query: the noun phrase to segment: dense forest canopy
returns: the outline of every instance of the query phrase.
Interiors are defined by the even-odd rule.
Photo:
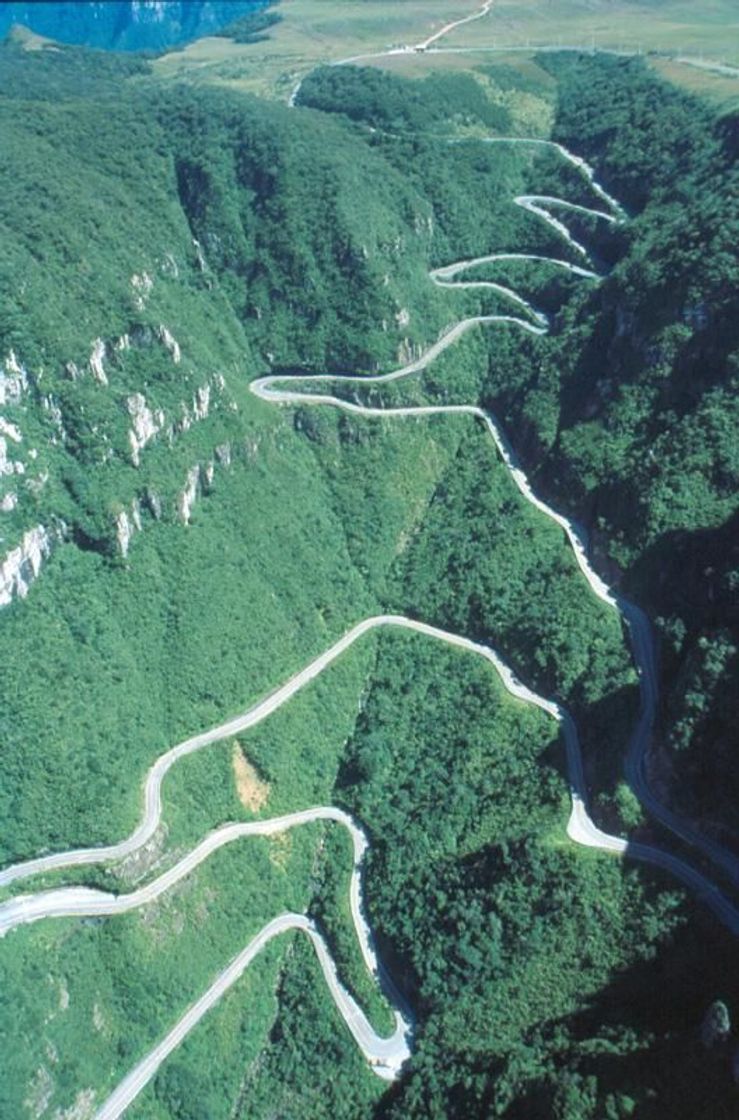
[[[616,614],[591,597],[562,534],[521,499],[487,436],[466,417],[372,420],[317,408],[271,409],[249,394],[248,383],[263,372],[371,374],[413,357],[460,317],[511,308],[499,294],[434,288],[428,269],[501,250],[579,260],[570,244],[511,200],[531,190],[592,206],[589,185],[551,150],[484,143],[490,135],[549,135],[586,157],[629,215],[611,234],[582,214],[565,218],[606,278],[584,283],[541,263],[499,262],[473,274],[520,290],[550,315],[546,336],[499,326],[472,331],[412,383],[336,389],[376,405],[478,403],[498,414],[542,494],[589,526],[597,566],[653,614],[660,632],[661,711],[652,761],[669,804],[736,844],[737,504],[737,125],[657,79],[640,61],[564,54],[408,80],[360,67],[321,68],[303,83],[297,110],[224,89],[161,85],[146,62],[73,50],[25,52],[11,42],[0,50],[0,116],[6,159],[0,169],[0,356],[27,372],[2,414],[23,433],[15,506],[2,513],[3,551],[36,521],[54,528],[54,546],[30,592],[0,614],[10,659],[0,682],[3,861],[124,836],[138,818],[143,773],[167,746],[255,702],[368,614],[397,610],[496,646],[523,681],[568,705],[580,726],[593,811],[603,828],[667,845],[624,781],[624,755],[639,702],[635,676]],[[332,802],[354,813],[372,840],[365,879],[369,916],[390,975],[415,1016],[414,1057],[390,1091],[367,1070],[327,995],[308,945],[276,942],[162,1068],[133,1111],[152,1120],[241,1117],[468,1117],[679,1120],[736,1115],[731,1066],[739,991],[734,940],[670,879],[567,842],[568,780],[555,722],[511,698],[480,660],[415,636],[381,635],[356,648],[259,729],[184,760],[164,783],[164,826],[140,861],[80,873],[80,881],[122,891],[154,874],[220,824]],[[39,1115],[101,1101],[263,923],[285,908],[313,914],[325,930],[345,980],[382,1030],[389,1010],[363,970],[346,905],[352,853],[334,826],[317,826],[223,849],[157,906],[113,920],[47,922],[17,930],[1,945],[3,1089],[8,1116]],[[247,763],[267,803],[250,809],[235,779]],[[147,408],[148,437],[131,456],[132,413]],[[730,1025],[700,1042],[717,1000]],[[122,549],[120,516],[135,526]]]

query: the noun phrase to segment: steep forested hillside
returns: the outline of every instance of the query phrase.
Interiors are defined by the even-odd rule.
[[[716,122],[699,102],[670,89],[635,63],[558,60],[547,65],[559,78],[559,110],[554,135],[594,160],[607,186],[623,199],[631,217],[615,266],[599,290],[564,314],[542,369],[531,374],[516,352],[491,364],[490,399],[504,403],[510,423],[525,441],[544,488],[590,523],[606,568],[612,560],[623,586],[651,611],[661,631],[664,682],[661,745],[654,753],[655,776],[681,809],[723,828],[725,841],[737,845],[734,807],[737,794],[734,742],[739,635],[735,596],[739,555],[736,514],[739,461],[737,456],[739,332],[737,236],[739,232],[739,174],[732,118]]]
[[[590,524],[600,566],[661,620],[663,673],[658,785],[683,810],[727,825],[733,791],[731,674],[735,672],[736,300],[735,130],[627,62],[573,57],[430,76],[418,84],[355,68],[321,70],[304,83],[296,110],[223,89],[160,85],[147,64],[70,49],[27,52],[12,43],[0,49],[0,303],[2,638],[7,655],[0,685],[2,863],[126,836],[138,818],[145,771],[170,744],[248,707],[370,614],[396,610],[497,647],[523,681],[566,704],[579,722],[596,816],[616,832],[656,836],[623,780],[624,755],[638,702],[636,679],[616,614],[589,594],[563,534],[522,499],[487,435],[469,416],[371,419],[316,407],[272,408],[248,390],[262,372],[361,373],[395,368],[465,315],[512,310],[505,293],[434,287],[428,269],[500,250],[580,261],[567,239],[511,200],[529,190],[594,205],[588,182],[551,149],[484,143],[490,132],[553,135],[589,158],[630,216],[609,235],[581,213],[566,217],[607,277],[601,284],[516,258],[473,272],[524,293],[551,316],[547,336],[499,325],[470,332],[416,379],[384,386],[337,386],[337,394],[377,405],[481,403],[499,412],[543,492]],[[391,1089],[368,1070],[327,995],[311,949],[289,937],[272,945],[164,1066],[129,1114],[154,1120],[287,1116],[653,1118],[734,1115],[731,1029],[706,1050],[699,1030],[715,999],[739,1009],[734,940],[671,880],[631,862],[576,848],[565,837],[570,795],[563,746],[553,720],[510,697],[485,662],[421,636],[368,636],[262,725],[180,761],[165,780],[163,824],[142,851],[112,868],[80,869],[70,880],[124,892],[162,872],[216,826],[331,803],[349,809],[368,830],[367,904],[383,960],[415,1019],[414,1057]],[[348,913],[350,844],[338,826],[318,824],[225,846],[157,902],[115,919],[49,920],[15,930],[0,944],[2,1101],[8,1116],[87,1116],[265,922],[284,909],[312,913],[326,934],[344,979],[383,1031],[389,1008],[365,972]]]

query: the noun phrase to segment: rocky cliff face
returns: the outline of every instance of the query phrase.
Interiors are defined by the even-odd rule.
[[[71,51],[23,52],[10,42],[0,53],[0,90],[23,89],[31,105],[44,104],[33,139],[9,95],[3,120],[8,152],[2,191],[14,234],[0,268],[0,287],[5,297],[0,322],[0,608],[26,596],[33,582],[78,550],[136,577],[138,558],[148,539],[192,540],[216,494],[238,484],[234,475],[262,457],[252,421],[258,409],[247,383],[267,365],[342,369],[394,364],[399,344],[409,357],[449,319],[439,306],[430,319],[426,258],[431,228],[429,202],[360,140],[352,140],[332,123],[301,120],[283,108],[238,100],[222,119],[200,95],[179,90],[165,109],[125,101],[127,61]],[[86,4],[86,18],[100,30],[117,7],[121,25],[159,26],[187,7],[188,19],[215,20],[222,4]],[[358,185],[369,180],[382,184],[367,208],[356,206]],[[80,101],[78,66],[97,83],[95,97]],[[84,108],[55,119],[67,95]],[[59,18],[74,5],[51,5]],[[411,297],[416,286],[422,293],[421,308]]]
[[[0,607],[9,604],[16,595],[21,598],[25,597],[32,582],[38,575],[43,561],[51,552],[51,538],[44,526],[38,525],[24,533],[19,544],[8,553],[0,562]]]
[[[78,2],[30,3],[21,1],[4,4],[0,10],[0,35],[5,34],[13,24],[21,24],[40,34],[59,41],[115,50],[158,50],[218,31],[234,20],[265,5],[258,0],[116,0],[112,2]]]

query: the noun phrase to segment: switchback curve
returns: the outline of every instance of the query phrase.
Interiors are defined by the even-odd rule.
[[[739,884],[739,859],[660,802],[649,786],[645,772],[645,759],[657,707],[658,689],[655,644],[650,621],[641,609],[608,586],[589,563],[587,532],[573,519],[565,517],[537,496],[516,454],[496,418],[475,405],[404,406],[389,408],[364,406],[327,393],[314,392],[312,386],[331,384],[378,385],[401,379],[425,370],[444,350],[475,325],[511,324],[534,334],[546,334],[546,317],[514,290],[488,281],[454,281],[458,273],[488,261],[511,259],[545,261],[588,279],[599,279],[595,271],[559,259],[519,253],[500,253],[448,265],[431,271],[430,278],[437,286],[492,289],[529,313],[527,320],[513,315],[478,315],[458,321],[418,358],[389,373],[376,375],[353,375],[269,376],[252,381],[251,390],[263,400],[283,405],[326,405],[369,418],[467,414],[484,422],[509,473],[524,498],[562,528],[567,537],[579,567],[593,594],[617,612],[627,629],[640,683],[641,704],[639,716],[628,747],[625,766],[627,780],[646,809],[673,833],[697,849],[719,866],[734,884]],[[536,145],[550,148],[577,169],[608,209],[598,210],[545,195],[520,195],[513,202],[546,222],[589,264],[589,253],[551,211],[560,208],[612,223],[623,220],[624,212],[619,203],[598,183],[592,166],[557,142],[519,137],[493,137],[478,141],[454,141]],[[637,858],[646,859],[643,845],[629,845],[629,852]],[[307,388],[296,389],[287,387],[298,382]]]

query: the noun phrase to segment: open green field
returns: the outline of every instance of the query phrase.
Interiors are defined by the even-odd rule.
[[[733,0],[711,0],[698,4],[681,0],[656,0],[614,3],[608,0],[495,0],[492,10],[483,20],[463,26],[443,40],[444,47],[528,47],[560,45],[632,50],[656,50],[678,55],[699,56],[703,53],[712,58],[729,62],[739,62],[739,12]]]
[[[272,96],[288,95],[296,82],[316,65],[352,55],[376,52],[421,40],[451,21],[466,17],[474,7],[466,0],[410,0],[399,3],[389,0],[368,4],[359,0],[338,4],[325,0],[283,0],[278,9],[282,19],[271,31],[268,41],[252,44],[240,44],[218,37],[203,38],[184,49],[167,54],[154,65],[161,77],[212,81]]]
[[[678,0],[613,4],[607,0],[497,0],[488,15],[451,31],[428,52],[413,52],[363,60],[408,77],[420,77],[439,69],[467,70],[487,60],[486,54],[500,52],[508,63],[531,65],[531,55],[541,48],[576,47],[614,51],[653,53],[653,64],[668,80],[724,104],[739,96],[739,75],[710,71],[711,64],[739,64],[739,11],[732,0],[712,0],[699,6]],[[203,38],[181,50],[171,52],[156,61],[154,70],[161,79],[210,83],[279,98],[288,98],[298,81],[318,65],[359,55],[371,55],[420,42],[450,22],[475,12],[474,0],[416,0],[334,3],[329,0],[282,0],[277,9],[281,17],[265,41],[245,45],[217,37]]]
[[[718,105],[724,111],[735,109],[739,106],[739,77],[714,71],[699,65],[666,58],[653,58],[650,63],[660,76],[692,93]]]

